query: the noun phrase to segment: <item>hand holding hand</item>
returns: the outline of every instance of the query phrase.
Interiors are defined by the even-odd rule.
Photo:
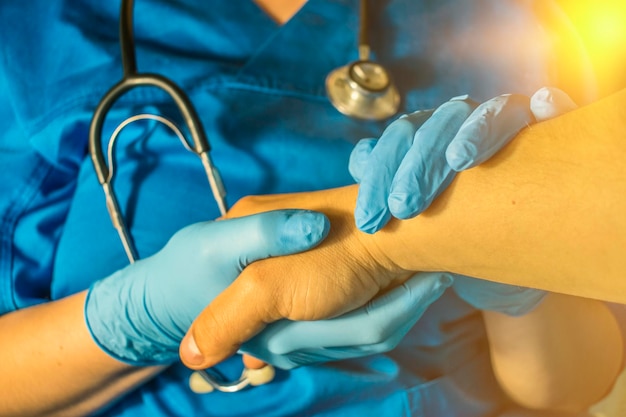
[[[93,338],[104,351],[119,360],[135,365],[147,365],[168,364],[178,359],[179,344],[195,317],[253,261],[273,256],[279,256],[309,249],[321,241],[328,231],[328,220],[322,214],[305,211],[285,210],[234,219],[193,224],[177,232],[161,251],[150,257],[139,261],[94,284],[89,291],[85,306],[85,318]]]
[[[181,344],[181,358],[186,365],[194,369],[210,367],[236,352],[242,344],[261,332],[267,325],[284,318],[294,321],[312,321],[336,317],[363,306],[383,290],[402,284],[413,274],[398,267],[375,246],[376,237],[358,232],[355,227],[351,210],[357,194],[354,186],[308,193],[243,198],[232,208],[228,216],[237,216],[282,208],[303,208],[326,212],[332,227],[324,242],[312,250],[284,258],[273,258],[252,264],[198,316],[189,333]],[[375,301],[365,310],[324,325],[309,323],[288,325],[280,323],[266,335],[261,334],[256,342],[244,346],[243,350],[284,367],[321,360],[315,357],[327,342],[331,347],[365,343],[358,340],[353,342],[335,333],[342,323],[363,324],[366,320],[362,314],[369,312],[373,322],[384,323],[386,317],[399,318],[405,323],[420,315],[420,309],[411,312],[406,309],[388,312],[383,301]],[[449,283],[446,277],[442,282],[439,277],[426,279],[417,286],[410,285],[401,290],[388,293],[393,299],[399,293],[398,303],[414,300],[427,304],[435,300]],[[286,342],[286,337],[278,333],[301,334],[301,329],[314,330],[316,335],[325,335],[318,341],[308,339]],[[393,335],[374,329],[372,340],[381,348]],[[332,359],[327,353],[321,353],[325,360]],[[412,291],[406,297],[400,294]]]
[[[283,369],[290,369],[294,367],[365,356],[386,352],[395,348],[431,304],[439,298],[452,282],[452,278],[447,274],[435,272],[416,274],[405,282],[369,302],[364,306],[336,318],[316,321],[295,321],[283,320],[270,324],[259,334],[243,344],[240,350],[262,360]]]

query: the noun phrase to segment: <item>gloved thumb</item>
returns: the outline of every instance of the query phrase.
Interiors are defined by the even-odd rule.
[[[214,264],[225,263],[225,268],[232,268],[232,263],[223,261],[231,260],[237,263],[239,273],[245,266],[255,261],[270,257],[287,255],[311,249],[321,242],[328,234],[330,227],[330,222],[324,214],[308,210],[285,209],[254,214],[247,216],[211,222],[199,225],[200,229],[190,231],[187,233],[198,233],[198,240],[193,240],[193,236],[183,235],[179,238],[191,240],[199,243],[199,248],[207,252],[207,257],[215,258]],[[229,269],[228,274],[233,274]]]
[[[533,94],[530,100],[530,107],[534,116],[538,122],[547,120],[563,114],[575,109],[578,107],[574,101],[563,91],[552,87],[543,87]]]

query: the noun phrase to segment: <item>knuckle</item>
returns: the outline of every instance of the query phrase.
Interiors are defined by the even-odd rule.
[[[285,298],[289,298],[277,288],[276,282],[273,278],[272,267],[272,259],[268,259],[262,262],[254,262],[248,265],[243,271],[239,278],[241,284],[240,288],[245,294],[249,294],[253,299],[257,300],[254,307],[257,311],[257,315],[263,318],[267,323],[286,317],[281,308],[281,304]]]

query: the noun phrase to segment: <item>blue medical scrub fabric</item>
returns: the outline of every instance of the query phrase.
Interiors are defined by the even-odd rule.
[[[105,208],[104,199],[87,152],[87,133],[92,111],[106,90],[122,77],[117,31],[119,1],[79,0],[4,2],[0,8],[0,240],[0,314],[76,293],[127,264],[125,254]],[[181,85],[196,106],[213,147],[212,156],[222,174],[230,205],[244,195],[306,191],[351,184],[346,162],[353,143],[364,137],[377,137],[388,122],[364,122],[344,117],[329,104],[324,91],[324,80],[329,71],[357,58],[358,0],[310,0],[294,18],[280,28],[250,1],[136,0],[135,33],[139,71],[163,73]],[[271,384],[234,394],[195,395],[186,387],[190,371],[178,363],[101,412],[105,416],[495,416],[506,404],[491,375],[480,314],[448,292],[433,306],[396,350],[385,354],[282,372]],[[480,101],[505,92],[529,94],[548,83],[546,58],[549,54],[543,30],[530,13],[530,2],[398,0],[372,3],[371,35],[374,57],[389,67],[403,95],[401,113],[433,107],[456,95],[467,94]],[[175,231],[188,224],[219,216],[198,157],[186,151],[168,129],[152,122],[136,122],[123,131],[116,146],[114,185],[141,258],[155,253]],[[181,117],[163,94],[149,88],[132,91],[116,104],[105,122],[105,139],[124,118],[139,112],[157,112],[179,122]],[[229,378],[238,376],[242,366],[239,357],[217,367]]]

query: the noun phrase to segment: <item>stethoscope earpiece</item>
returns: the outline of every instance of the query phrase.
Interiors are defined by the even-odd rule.
[[[351,117],[367,120],[382,120],[388,118],[397,113],[400,103],[400,96],[387,70],[381,65],[369,60],[359,60],[334,70],[326,77],[326,87],[327,95],[333,106],[342,113]]]

